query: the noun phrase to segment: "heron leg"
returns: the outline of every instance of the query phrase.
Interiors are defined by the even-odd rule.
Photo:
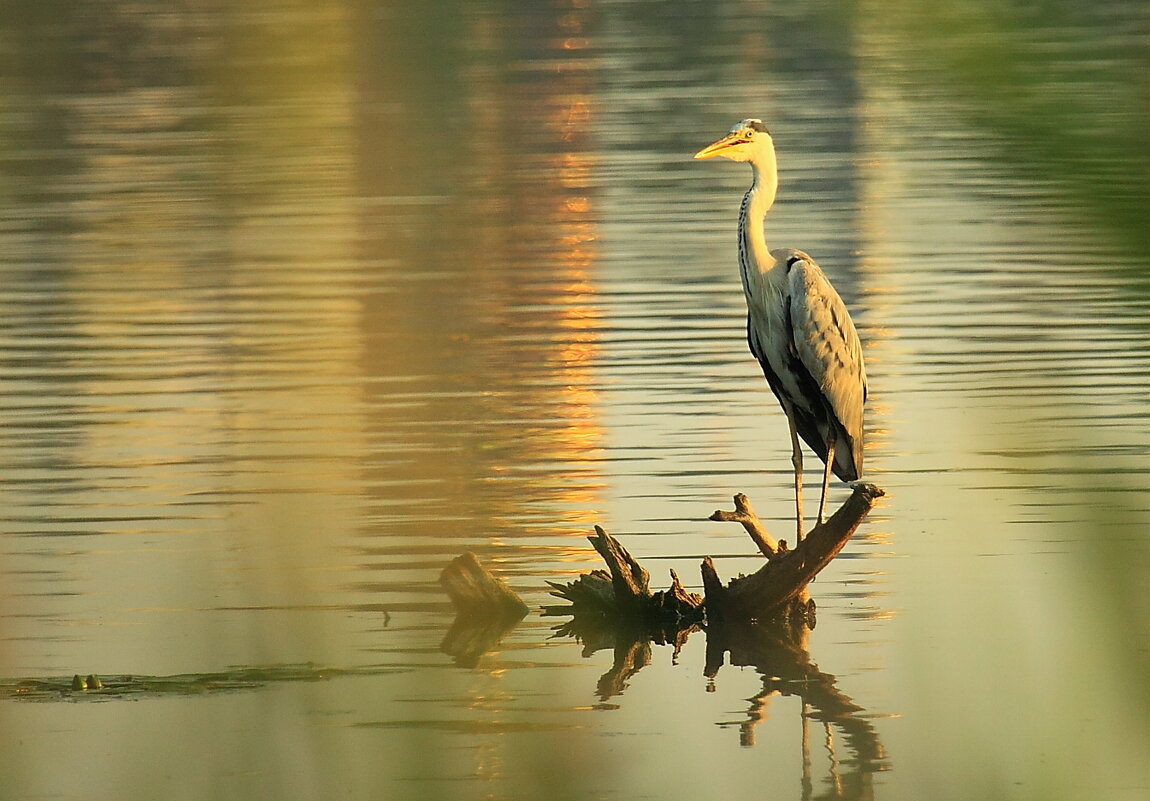
[[[835,450],[835,441],[834,430],[829,432],[827,443],[828,448],[826,464],[824,470],[822,489],[818,515],[818,524],[821,525],[824,519],[824,513],[830,478],[834,462]]]
[[[795,474],[794,486],[795,490],[796,512],[796,544],[802,541],[804,536],[802,498],[802,486],[803,464],[801,445],[799,440],[792,410],[786,409],[792,445],[792,462]]]

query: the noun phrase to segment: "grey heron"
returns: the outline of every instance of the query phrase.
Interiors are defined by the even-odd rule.
[[[825,464],[818,518],[822,524],[831,471],[844,482],[858,480],[863,468],[863,407],[868,390],[860,340],[843,301],[815,261],[804,252],[789,248],[767,249],[763,223],[776,195],[778,181],[775,151],[771,134],[759,119],[746,119],[735,125],[727,135],[697,152],[694,159],[720,157],[751,164],[754,178],[740,205],[738,225],[738,260],[748,311],[747,334],[750,347],[787,418],[791,437],[798,540],[803,539],[802,477],[803,473],[800,437]]]

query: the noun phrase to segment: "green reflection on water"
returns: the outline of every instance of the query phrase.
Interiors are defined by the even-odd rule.
[[[1072,226],[1090,225],[1104,235],[1079,238],[1083,271],[1115,274],[1125,303],[1145,305],[1150,298],[1150,225],[1150,122],[1147,17],[1141,3],[992,3],[964,0],[958,2],[884,4],[861,14],[867,26],[890,40],[889,58],[901,66],[902,91],[932,96],[957,119],[984,131],[1005,166],[1062,198],[1062,208],[1054,211]],[[1128,477],[1103,460],[1091,466],[1068,459],[1061,467],[1079,476],[1079,484],[1063,502],[1080,510],[1077,541],[1088,543],[1066,576],[1067,616],[1055,624],[1076,631],[1065,669],[1079,673],[1087,664],[1097,671],[1080,689],[1086,694],[1095,677],[1132,721],[1150,721],[1150,609],[1145,595],[1146,544],[1136,533],[1145,524],[1145,509],[1140,506],[1142,472]],[[968,782],[936,797],[1078,798],[1081,790],[1073,784],[1077,751],[1086,763],[1100,758],[1078,744],[1073,728],[1053,714],[1054,735],[1034,747],[1058,749],[1070,763],[1051,757],[1043,774],[1030,774],[1024,788],[1014,785],[1009,754],[966,747],[985,763],[979,776],[949,774],[949,779]],[[981,725],[977,712],[959,707],[948,725],[972,733]],[[1041,452],[1044,442],[1017,438],[1001,447]],[[1130,374],[1130,387],[1147,386],[1147,375]],[[1127,733],[1144,743],[1150,740],[1150,728]],[[1073,325],[1074,308],[1068,308],[1066,321],[1050,320],[1052,326]],[[1032,460],[1035,472],[1045,468],[1039,455]]]
[[[1003,160],[1024,175],[1065,194],[1076,210],[1115,236],[1115,247],[1150,254],[1150,229],[1145,225],[1147,198],[1150,194],[1150,105],[1147,101],[1150,54],[1145,45],[1147,15],[1139,3],[992,3],[981,0],[953,0],[944,3],[887,3],[862,16],[896,40],[897,59],[915,71],[905,77],[907,90],[933,94],[959,118],[988,130]],[[1145,275],[1136,275],[1130,281],[1146,291]]]
[[[1150,102],[1150,51],[1145,47],[1148,19],[1143,4],[1124,2],[1090,4],[1042,3],[989,3],[978,0],[959,0],[934,4],[894,3],[860,14],[893,38],[891,51],[915,69],[903,88],[935,95],[941,105],[953,104],[953,116],[984,129],[992,136],[1003,162],[1022,175],[1045,183],[1068,200],[1071,218],[1080,225],[1085,219],[1114,236],[1101,250],[1085,249],[1081,257],[1083,271],[1119,271],[1124,279],[1118,288],[1135,304],[1150,301],[1150,225]],[[1108,640],[1098,644],[1123,663],[1131,702],[1139,705],[1141,719],[1150,719],[1150,684],[1137,678],[1150,675],[1150,650],[1129,644],[1150,641],[1150,609],[1140,588],[1145,561],[1141,542],[1113,532],[1129,531],[1142,515],[1130,493],[1100,491],[1126,479],[1106,474],[1104,463],[1100,472],[1086,476],[1077,504],[1087,509],[1081,538],[1096,545],[1083,552],[1082,573],[1069,579],[1087,586],[1096,606],[1076,624],[1093,626]],[[1131,375],[1132,384],[1145,383],[1146,375]],[[1116,263],[1106,257],[1111,253],[1128,255]]]

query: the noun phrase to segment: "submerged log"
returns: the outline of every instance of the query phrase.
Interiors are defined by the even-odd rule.
[[[764,556],[769,560],[779,554],[781,550],[785,550],[785,542],[780,550],[780,543],[773,539],[762,524],[752,507],[746,495],[739,493],[733,497],[735,508],[733,512],[717,510],[708,518],[713,521],[730,522],[738,522],[743,525],[749,535]]]

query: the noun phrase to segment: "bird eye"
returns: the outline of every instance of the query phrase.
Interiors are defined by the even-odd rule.
[[[754,136],[756,132],[752,129],[748,129],[743,132],[743,138],[749,142]]]

